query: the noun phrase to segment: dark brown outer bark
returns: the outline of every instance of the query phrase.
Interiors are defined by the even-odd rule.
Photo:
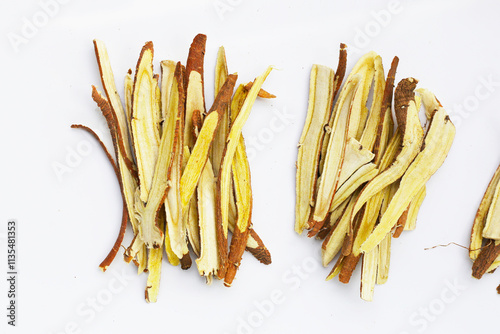
[[[496,289],[497,293],[500,294],[500,284]]]
[[[207,36],[203,34],[199,34],[195,36],[190,47],[188,56],[186,64],[186,78],[188,81],[191,71],[195,71],[201,74],[202,85],[203,101],[204,109],[206,110],[205,104],[204,91],[204,59],[206,44]]]
[[[219,114],[219,121],[227,108],[227,107],[231,101],[231,99],[238,75],[236,74],[229,74],[224,84],[217,95],[212,106],[208,112],[207,115],[215,111]]]
[[[385,116],[388,111],[391,112],[392,101],[394,85],[397,68],[400,59],[396,56],[391,63],[391,67],[388,73],[382,102],[381,113],[379,121],[377,130],[377,134],[373,149],[373,152],[375,156],[375,160],[377,162],[379,154],[381,142],[381,138],[383,130],[384,124]]]
[[[275,95],[268,92],[261,88],[258,93],[258,97],[263,98],[268,98],[268,99],[272,98],[276,98],[276,96]],[[244,86],[247,91],[250,91],[253,85],[253,81],[251,82],[249,82]]]
[[[115,149],[115,157],[117,161],[118,159],[119,150],[122,155],[126,166],[132,174],[134,178],[138,178],[138,174],[133,163],[127,156],[123,145],[123,138],[121,134],[116,115],[109,101],[103,98],[95,86],[92,86],[92,98],[96,103],[100,109],[102,113],[105,118],[113,140],[113,144]]]
[[[175,162],[182,164],[179,168],[181,174],[178,175],[180,179],[182,172],[183,150],[184,144],[183,140],[184,136],[184,128],[185,124],[184,120],[185,114],[185,102],[186,92],[184,84],[185,70],[184,66],[178,61],[174,75],[175,79],[177,83],[179,96],[178,99],[178,112],[177,116],[178,120],[175,129],[175,134],[173,145],[174,149],[172,153],[172,161],[169,168],[168,173],[168,177],[170,178],[174,162],[175,155],[178,155],[178,161]],[[190,257],[189,251],[182,255],[184,256],[180,259],[181,267],[184,271],[190,268],[192,264],[192,261]],[[167,194],[167,188],[164,195],[165,198]],[[176,150],[180,150],[177,154]]]
[[[329,113],[328,124],[325,124],[325,126],[332,123],[335,116],[333,112],[335,106],[334,102],[342,83],[346,70],[347,52],[345,43],[340,43],[339,59],[337,69],[335,73],[334,80],[333,92],[330,103],[331,104]],[[308,221],[308,229],[311,229],[308,233],[308,237],[314,237],[323,227],[327,218],[327,216],[322,222],[317,222],[312,219],[314,209],[312,210],[311,215]],[[318,165],[321,164],[321,149],[318,158]],[[325,139],[325,135],[321,139],[320,147],[322,147]],[[313,188],[316,189],[317,182],[317,178],[315,178]],[[334,188],[337,188],[338,182],[337,178],[337,183]],[[345,142],[344,145],[342,152],[344,151],[345,147]],[[344,158],[342,155],[342,163]],[[339,174],[340,176],[340,169]]]
[[[105,116],[108,122],[108,126],[110,126],[109,122],[108,117],[112,120],[114,129],[112,132],[114,132],[117,139],[117,144],[118,148],[122,154],[125,162],[126,167],[128,168],[134,177],[138,177],[137,171],[133,162],[129,158],[126,153],[124,146],[123,139],[120,126],[119,126],[116,112],[113,107],[109,102],[105,100],[108,105],[107,108],[107,113],[109,113],[109,116]],[[101,80],[102,86],[109,101],[110,97],[110,92],[108,92],[108,88],[105,84],[104,80],[103,71],[101,65],[101,58],[97,46],[96,42],[94,40],[94,49],[100,73]],[[99,101],[94,98],[94,90],[92,96],[103,112],[104,113]],[[151,50],[153,47],[152,42],[147,42],[151,44]],[[119,150],[115,149],[117,156]],[[96,91],[97,91],[94,86],[92,86]],[[127,129],[124,130],[127,131]]]
[[[182,258],[180,260],[181,268],[184,270],[186,270],[190,268],[192,264],[192,261],[189,252],[185,254],[184,254]]]
[[[344,75],[345,77],[347,58],[347,50],[346,52],[347,46],[343,43],[340,44],[339,58],[338,65],[335,73],[334,80],[335,85],[334,89],[334,93],[332,96],[332,112],[334,107],[335,106],[333,102],[340,88],[343,81]]]
[[[498,256],[500,253],[500,244],[495,247],[495,241],[489,240],[488,244],[482,248],[476,260],[474,261],[472,269],[472,277],[479,279],[485,274],[488,269]]]
[[[418,82],[415,78],[406,78],[401,80],[395,90],[395,111],[398,127],[401,127],[402,133],[404,135],[406,128],[406,123],[408,107],[410,102],[414,100],[414,91]]]
[[[268,265],[272,263],[271,255],[269,251],[253,228],[249,228],[249,233],[252,238],[258,243],[258,247],[256,248],[251,248],[247,247],[246,250],[250,252],[258,261],[266,265]]]
[[[350,226],[348,234],[345,239],[344,242],[342,249],[342,253],[344,256],[348,256],[351,254],[354,241],[356,239],[359,229],[362,220],[365,214],[366,207],[366,203],[357,214],[353,221],[353,224]]]
[[[242,232],[236,225],[235,227],[231,242],[229,256],[228,255],[227,271],[224,280],[224,284],[226,287],[230,287],[233,281],[237,271],[240,265],[243,254],[245,249],[245,245],[247,242],[249,234],[249,228]]]
[[[361,253],[357,256],[354,256],[351,252],[351,254],[344,258],[343,265],[339,274],[339,281],[346,284],[349,283],[351,277],[353,272],[355,269],[361,257]]]
[[[318,233],[316,236],[316,239],[320,240],[324,240],[329,234],[330,236],[331,230],[332,232],[332,227],[330,226],[326,226],[328,227],[323,227]]]
[[[226,272],[226,264],[228,257],[228,251],[227,238],[224,234],[222,223],[222,216],[220,204],[221,203],[220,190],[220,176],[217,180],[216,203],[217,203],[216,216],[217,220],[216,227],[220,267],[217,275],[219,279],[224,279]],[[235,74],[230,74],[221,88],[208,114],[212,112],[218,112],[219,123],[224,113],[228,108],[227,107],[230,102],[236,81],[238,76]],[[227,146],[224,150],[223,156],[224,158]]]
[[[116,163],[104,144],[93,130],[85,126],[77,124],[75,124],[70,127],[75,128],[79,128],[84,130],[91,134],[98,142],[106,155],[109,161],[112,166],[116,176],[119,183],[120,189],[122,196],[123,208],[122,215],[122,219],[119,232],[116,240],[112,248],[106,257],[101,263],[99,267],[102,271],[106,271],[109,266],[113,261],[117,254],[123,240],[126,230],[128,219],[128,213],[127,206],[124,195],[123,190],[123,186],[120,175],[120,172]],[[116,143],[115,145],[115,151],[116,149]]]

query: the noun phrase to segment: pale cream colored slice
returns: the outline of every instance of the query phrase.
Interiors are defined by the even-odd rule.
[[[199,257],[201,248],[200,237],[199,223],[198,210],[198,205],[197,196],[193,195],[189,204],[188,212],[183,214],[185,220],[185,224],[187,229],[187,234],[189,242],[195,254]],[[187,145],[184,146],[183,161],[183,167],[185,167],[190,156],[190,151]]]
[[[350,136],[349,132],[350,124],[349,117],[351,109],[351,102],[356,91],[358,89],[360,76],[355,74],[352,79],[345,84],[339,97],[339,106],[335,119],[333,127],[333,131],[330,137],[330,141],[328,145],[323,172],[319,178],[319,186],[316,201],[314,205],[313,222],[318,223],[324,221],[329,211],[335,192],[338,187],[338,180],[344,157],[346,143]]]
[[[384,197],[384,192],[385,188],[367,201],[365,206],[364,213],[355,238],[353,242],[352,248],[352,252],[354,256],[358,256],[361,252],[360,247],[366,240],[372,232],[375,225],[379,217],[380,210]]]
[[[169,60],[164,60],[160,62],[161,74],[161,83],[160,87],[161,93],[161,119],[165,127],[165,122],[167,122],[167,118],[169,118],[168,111],[169,101],[176,66],[176,62]]]
[[[225,111],[221,118],[219,126],[216,132],[211,151],[211,158],[212,166],[215,177],[217,177],[219,172],[225,146],[230,127],[230,120],[229,105],[227,110]],[[216,97],[228,76],[228,71],[225,52],[224,48],[221,46],[218,51],[215,69],[214,97]]]
[[[349,203],[351,197],[348,197],[330,213],[329,221],[329,225],[331,226],[335,226],[334,225],[337,221],[343,214],[345,209]]]
[[[186,113],[185,118],[184,139],[184,143],[191,149],[193,148],[196,140],[193,133],[193,128],[192,117],[195,110],[199,111],[202,116],[205,112],[204,106],[203,83],[201,74],[194,70],[190,72],[187,90],[186,101]]]
[[[159,292],[160,286],[161,272],[163,256],[163,244],[160,248],[156,249],[150,249],[148,256],[148,275],[145,292],[145,298],[148,303],[156,303]],[[160,228],[164,228],[163,223],[160,226]]]
[[[165,234],[164,245],[165,251],[167,255],[167,259],[170,264],[174,266],[178,266],[180,264],[180,260],[177,256],[173,251],[171,245],[169,233],[167,224],[166,226],[165,224]]]
[[[360,89],[358,89],[353,99],[352,104],[351,119],[349,131],[356,140],[361,140],[361,136],[364,131],[367,120],[368,113],[368,109],[366,105],[373,80],[375,70],[374,65],[374,58],[369,56],[364,68],[363,66],[358,73],[362,76]],[[373,53],[370,52],[369,55]]]
[[[300,235],[307,226],[307,225],[313,203],[314,190],[316,184],[318,163],[320,158],[321,148],[325,134],[325,126],[328,122],[330,115],[331,103],[333,91],[334,71],[330,68],[320,65],[313,65],[310,76],[309,104],[306,119],[301,137],[298,146],[297,168],[296,175],[296,198],[295,231]]]
[[[373,297],[375,285],[377,280],[377,270],[379,263],[379,251],[378,246],[371,251],[363,255],[362,265],[361,280],[361,284],[360,295],[363,300],[368,301],[373,301]]]
[[[192,151],[181,179],[181,202],[183,208],[187,208],[189,203],[198,183],[201,174],[208,158],[208,153],[216,129],[218,125],[219,119],[218,113],[214,111],[207,115],[204,121],[197,140]]]
[[[387,196],[390,192],[391,186],[387,186],[373,196],[366,202],[365,213],[362,219],[352,246],[352,251],[355,256],[359,255],[361,251],[361,246],[366,240],[372,232],[376,222],[378,220],[380,211],[384,201],[387,200]],[[391,165],[399,150],[401,141],[401,136],[399,130],[387,145],[388,147],[380,160],[379,158],[380,167],[379,171],[384,171]],[[383,148],[383,144],[379,147]]]
[[[414,230],[416,227],[417,216],[424,199],[425,199],[426,193],[426,189],[425,185],[424,185],[412,201],[410,205],[404,230]]]
[[[384,70],[381,57],[377,55],[374,59],[374,82],[373,99],[367,120],[360,141],[361,145],[368,150],[372,150],[377,136],[378,126],[382,111],[382,105],[384,92],[386,83],[385,82]]]
[[[127,129],[128,129],[126,117],[116,85],[108,54],[105,45],[102,41],[95,39],[94,42],[95,51],[101,75],[102,84],[111,106],[113,109],[116,115],[120,132],[123,139],[125,152],[126,156],[132,161],[133,160],[130,143],[130,138]]]
[[[134,82],[132,112],[132,118],[131,123],[140,182],[141,200],[146,203],[152,185],[154,172],[160,144],[160,135],[156,121],[158,112],[155,98],[156,94],[156,83],[153,77],[153,70],[152,66],[153,56],[153,52],[152,45],[147,44],[143,49],[137,66],[136,75]],[[144,236],[146,244],[150,244],[152,240],[152,229],[148,229]]]
[[[362,246],[361,250],[366,253],[375,248],[392,228],[413,199],[425,184],[443,163],[452,145],[455,134],[455,128],[447,113],[440,105],[436,98],[430,102],[424,99],[424,104],[426,108],[432,116],[432,120],[424,142],[424,148],[417,156],[410,166],[401,180],[399,188],[390,203],[379,224]]]
[[[170,244],[173,252],[179,259],[183,259],[184,255],[189,253],[187,241],[186,228],[186,223],[182,214],[187,211],[187,206],[183,206],[181,200],[181,177],[182,173],[184,148],[183,141],[183,125],[184,113],[179,105],[181,78],[180,76],[175,78],[171,89],[168,109],[164,126],[164,135],[169,135],[168,138],[171,143],[170,158],[168,172],[168,187],[165,200],[165,207],[167,226]],[[167,175],[167,168],[163,171]]]
[[[364,183],[368,182],[376,176],[379,172],[374,163],[368,163],[359,168],[350,178],[345,181],[342,185],[336,192],[330,207],[330,211],[336,210],[339,206],[342,203],[358,189]]]
[[[323,242],[322,247],[322,263],[324,267],[327,267],[328,265],[338,253],[342,247],[346,235],[348,231],[350,222],[350,218],[347,212],[353,208],[355,201],[357,197],[357,194],[354,194],[348,204],[343,214],[336,224],[333,228],[332,232],[327,236]]]
[[[161,141],[162,127],[162,103],[161,99],[162,99],[160,87],[159,77],[158,73],[153,76],[154,82],[154,86],[155,90],[154,95],[154,103],[156,103],[155,114],[153,115],[154,117],[154,124],[156,124],[157,130],[160,135],[160,139]]]
[[[497,185],[490,207],[487,216],[485,226],[482,233],[483,238],[486,238],[494,240],[500,240],[500,203],[499,199],[500,195],[500,181]]]
[[[243,126],[248,118],[251,110],[259,92],[265,80],[271,71],[273,67],[268,67],[265,72],[256,78],[247,96],[239,114],[233,123],[227,140],[226,148],[221,167],[219,177],[220,186],[219,187],[221,204],[219,210],[221,210],[221,220],[224,236],[227,241],[228,220],[229,212],[229,203],[230,189],[228,188],[231,178],[231,167],[235,152],[237,148],[242,131]]]
[[[214,173],[209,159],[200,177],[197,189],[199,219],[200,235],[200,256],[196,261],[199,274],[206,277],[207,284],[212,283],[212,277],[216,275],[219,267],[218,246],[216,236],[216,204],[215,193],[216,189]]]
[[[126,75],[124,81],[125,104],[126,126],[128,132],[126,137],[130,139],[131,128],[132,112],[132,103],[133,85],[133,81],[134,81],[131,70],[128,71]],[[126,143],[129,147],[130,149],[131,145],[130,141]]]
[[[374,154],[363,146],[355,139],[350,137],[346,144],[344,162],[343,162],[339,177],[339,187],[341,187],[359,168],[372,161],[374,157]]]
[[[382,241],[377,247],[379,254],[379,258],[377,274],[377,279],[376,283],[380,285],[386,283],[388,278],[389,270],[390,266],[391,244],[392,237],[389,232]]]
[[[181,122],[180,117],[182,117],[182,110],[178,109],[179,94],[180,94],[177,81],[171,86],[170,93],[172,94],[168,100],[163,98],[169,105],[168,115],[176,115],[176,118],[170,117],[171,119],[164,123],[163,132],[158,153],[158,158],[155,164],[155,170],[153,176],[153,181],[148,196],[142,216],[141,226],[156,226],[156,222],[157,214],[165,200],[165,192],[168,195],[167,187],[169,186],[169,176],[167,172],[171,164],[177,161],[172,159],[173,151],[177,157],[178,153],[176,148],[173,147],[175,141],[173,135],[176,131],[172,131],[172,127],[179,127]],[[169,213],[172,214],[172,209],[169,205]],[[146,242],[146,246],[150,247]],[[176,168],[172,168],[174,171]]]
[[[242,233],[248,229],[250,223],[252,208],[252,194],[251,181],[250,168],[246,153],[243,135],[240,135],[239,141],[234,156],[232,166],[232,172],[234,183],[234,188],[236,200],[237,214],[236,228]]]
[[[483,238],[482,234],[484,229],[486,218],[490,208],[497,188],[500,181],[500,166],[499,166],[493,176],[487,188],[479,207],[475,217],[471,233],[471,237],[469,249],[469,255],[472,260],[475,260],[479,254],[481,248],[483,244]]]

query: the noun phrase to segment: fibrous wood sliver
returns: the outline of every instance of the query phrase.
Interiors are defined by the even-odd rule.
[[[344,210],[339,218],[337,218],[330,232],[327,236],[323,242],[322,247],[322,264],[326,267],[333,259],[338,253],[342,247],[344,240],[349,228],[350,219],[349,215],[344,213],[351,211],[359,192],[359,191],[353,194]]]
[[[488,213],[495,194],[497,189],[500,182],[500,165],[495,172],[487,188],[479,207],[475,217],[472,229],[469,250],[470,248],[469,255],[472,260],[475,260],[479,254],[481,248],[483,244],[483,231]]]
[[[243,253],[245,249],[248,239],[251,222],[252,206],[253,207],[250,168],[245,147],[243,135],[241,133],[239,138],[232,164],[232,172],[237,211],[237,220],[233,230],[233,235],[231,240],[230,249],[228,256],[227,270],[224,280],[224,286],[231,286],[233,280],[239,267]],[[241,110],[231,108],[231,123],[235,122]],[[242,98],[246,99],[247,94],[243,94]]]
[[[342,166],[347,141],[352,135],[349,131],[352,127],[350,123],[351,102],[360,83],[361,76],[355,74],[352,79],[345,84],[339,97],[337,112],[333,126],[327,150],[323,172],[318,180],[319,185],[312,216],[309,222],[309,228],[315,228],[315,224],[317,231],[321,227],[329,211],[332,200],[338,185],[340,173]]]
[[[265,80],[273,68],[269,66],[265,72],[255,79],[254,83],[247,96],[239,114],[232,124],[226,143],[226,145],[217,182],[217,234],[219,249],[219,258],[221,266],[218,273],[219,278],[224,277],[226,273],[227,255],[227,243],[228,221],[229,201],[230,191],[228,187],[232,176],[231,171],[234,155],[238,145],[243,126],[248,118],[253,105],[262,86]]]
[[[165,211],[170,244],[173,252],[180,259],[188,262],[189,252],[187,244],[186,226],[183,215],[187,208],[182,206],[180,194],[184,147],[183,143],[184,137],[184,121],[185,113],[184,104],[185,100],[184,79],[184,67],[179,63],[177,63],[175,77],[170,92],[169,106],[166,112],[166,120],[163,133],[169,135],[169,141],[171,145],[167,175],[168,175],[168,187],[165,200]]]
[[[187,163],[181,178],[181,195],[183,208],[186,208],[198,184],[199,178],[208,158],[210,148],[222,115],[226,110],[226,108],[230,101],[235,83],[238,75],[230,74],[227,79],[204,120],[200,132],[191,152],[191,155]]]
[[[325,132],[324,128],[327,124],[330,117],[335,72],[331,69],[325,66],[317,65],[313,65],[310,78],[309,105],[304,128],[298,146],[298,152],[296,178],[296,197],[295,230],[300,235],[307,225],[313,202],[313,193],[316,183],[318,166],[323,139]]]
[[[226,111],[221,118],[220,124],[216,132],[211,151],[211,159],[214,176],[217,177],[219,172],[227,137],[229,133],[230,125],[230,110],[228,106]],[[220,90],[228,75],[228,69],[226,59],[225,51],[223,47],[220,47],[218,51],[215,69],[215,76],[214,95],[216,96]]]
[[[158,155],[160,140],[156,115],[158,114],[156,97],[156,83],[153,72],[153,46],[151,42],[147,42],[144,46],[141,51],[135,74],[132,98],[132,116],[131,125],[133,137],[134,150],[136,155],[140,184],[141,200],[146,203],[153,180],[154,169]],[[148,247],[154,242],[157,242],[159,233],[149,227],[143,228],[142,237]]]

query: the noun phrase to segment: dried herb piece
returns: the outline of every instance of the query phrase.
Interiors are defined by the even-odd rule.
[[[181,179],[181,187],[180,187],[182,202],[182,207],[186,208],[194,192],[200,176],[208,158],[209,150],[222,116],[226,109],[231,97],[237,77],[234,73],[228,76],[228,77],[206,117],[190,156]]]
[[[231,242],[230,249],[228,257],[227,270],[224,280],[224,286],[231,286],[231,285],[241,261],[242,256],[247,244],[251,222],[252,204],[252,197],[251,180],[249,163],[247,158],[243,135],[241,134],[237,145],[232,164],[232,171],[237,210],[237,220],[233,230],[233,236]],[[232,108],[231,111],[232,112],[231,119],[234,124],[241,110]],[[247,93],[240,96],[242,100],[246,100]]]
[[[301,234],[303,230],[307,225],[313,203],[313,191],[315,187],[317,175],[317,167],[319,162],[323,138],[325,134],[324,128],[330,118],[334,78],[334,71],[326,66],[314,65],[311,71],[310,83],[309,104],[306,121],[304,127],[298,146],[297,170],[296,175],[296,200],[295,229],[297,233]]]
[[[353,127],[350,125],[351,107],[350,109],[351,102],[360,83],[361,76],[356,75],[349,81],[345,85],[339,97],[337,112],[333,127],[324,164],[323,172],[319,178],[319,186],[312,216],[309,222],[309,228],[315,228],[319,230],[323,224],[330,207],[335,191],[338,186],[339,178],[344,157],[346,144],[351,134],[348,130]]]
[[[217,184],[217,232],[220,266],[218,274],[219,278],[225,277],[227,267],[227,238],[228,222],[229,200],[230,192],[228,187],[231,179],[231,168],[235,152],[236,151],[243,126],[247,119],[259,91],[265,80],[273,68],[269,66],[266,71],[256,79],[252,88],[248,93],[240,112],[231,127],[227,140]],[[223,87],[221,92],[225,89]]]

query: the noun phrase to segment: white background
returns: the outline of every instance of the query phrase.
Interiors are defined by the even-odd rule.
[[[19,221],[19,294],[18,327],[8,333],[176,333],[181,332],[226,333],[422,333],[499,331],[497,322],[500,298],[494,290],[500,281],[500,273],[485,276],[480,282],[471,278],[471,263],[465,250],[456,246],[423,250],[431,246],[453,242],[468,246],[471,223],[488,182],[500,160],[500,57],[498,3],[493,1],[402,1],[393,8],[384,1],[283,1],[221,0],[232,9],[218,14],[215,1],[70,1],[57,7],[50,18],[15,50],[8,38],[14,34],[21,36],[24,23],[43,11],[38,1],[2,0],[0,7],[2,117],[0,123],[0,218],[3,234],[8,218]],[[121,201],[117,181],[103,153],[86,133],[69,128],[72,123],[84,123],[106,135],[105,122],[90,97],[92,83],[101,87],[91,39],[98,38],[106,42],[119,88],[127,69],[135,66],[142,45],[149,40],[154,41],[156,67],[161,59],[185,60],[192,37],[201,32],[208,35],[205,69],[207,103],[212,100],[214,63],[218,46],[225,45],[230,72],[238,71],[241,83],[251,80],[271,64],[276,66],[263,87],[279,97],[273,101],[258,101],[244,130],[248,145],[258,152],[251,161],[254,196],[253,223],[274,257],[272,265],[265,267],[246,253],[234,284],[229,290],[217,282],[207,287],[195,268],[185,272],[164,263],[158,304],[147,304],[144,300],[145,275],[134,276],[135,268],[121,261],[121,253],[105,275],[97,267],[115,240],[120,221]],[[320,267],[320,243],[294,233],[294,194],[296,147],[306,115],[309,71],[314,62],[336,68],[339,42],[349,43],[348,71],[363,52],[374,50],[381,55],[387,70],[394,55],[401,57],[396,79],[412,76],[420,80],[420,86],[434,91],[457,125],[457,137],[446,162],[428,183],[427,195],[418,218],[417,229],[394,240],[389,282],[376,288],[374,302],[368,303],[359,298],[359,267],[349,285],[324,280],[330,269]],[[92,151],[58,180],[53,164],[65,164],[70,151],[90,142]],[[110,282],[121,288],[96,314],[89,313],[88,298],[108,296]],[[293,118],[262,141],[277,113],[290,113]],[[281,302],[264,313],[256,304],[281,292]],[[1,328],[5,328],[6,282],[0,279]],[[375,18],[379,12],[392,13],[381,22]],[[124,285],[114,282],[117,274],[127,277]],[[0,248],[5,255],[5,237]],[[297,267],[305,274],[292,273]],[[485,87],[484,80],[496,83]],[[258,144],[250,146],[252,136]]]

